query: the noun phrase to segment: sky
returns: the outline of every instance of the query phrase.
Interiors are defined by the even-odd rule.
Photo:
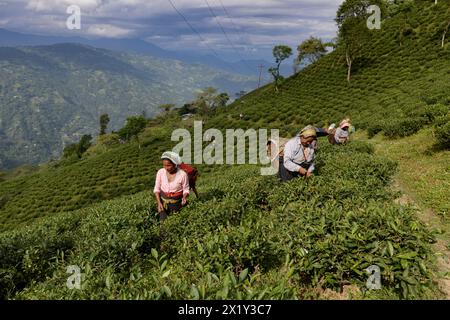
[[[272,47],[281,44],[292,46],[294,50],[304,40],[313,35],[328,41],[335,37],[337,28],[334,19],[338,6],[344,0],[0,0],[0,28],[26,33],[45,35],[120,38],[139,38],[169,50],[189,50],[217,55],[227,60],[270,58]],[[69,16],[66,9],[72,5],[77,5],[81,10],[81,30],[69,30],[65,24]]]

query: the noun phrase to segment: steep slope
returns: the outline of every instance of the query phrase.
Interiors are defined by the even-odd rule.
[[[358,128],[365,128],[371,123],[389,120],[394,122],[400,119],[418,117],[425,106],[437,103],[450,104],[450,40],[446,40],[444,48],[441,47],[442,35],[450,19],[450,1],[444,0],[435,5],[433,1],[415,1],[416,7],[411,12],[384,19],[380,30],[373,30],[371,39],[362,45],[362,58],[356,62],[351,83],[346,82],[346,73],[345,54],[339,48],[286,81],[280,88],[281,92],[276,94],[272,85],[256,90],[239,100],[218,116],[211,120],[208,126],[215,127],[264,127],[279,128],[285,136],[295,134],[301,126],[311,123],[321,125],[338,121],[345,116],[351,116]],[[240,113],[244,114],[244,120],[239,118]]]
[[[173,114],[154,121],[141,138],[141,148],[133,142],[84,159],[80,162],[47,169],[34,175],[0,183],[0,220],[2,230],[11,230],[0,235],[3,269],[2,296],[19,298],[178,299],[214,298],[257,299],[318,298],[318,290],[329,288],[340,291],[347,286],[357,286],[357,298],[443,298],[434,281],[436,255],[431,249],[436,234],[419,220],[414,207],[393,203],[396,196],[388,190],[397,165],[387,158],[374,155],[371,145],[355,142],[345,147],[327,146],[321,140],[317,176],[305,182],[302,178],[282,185],[273,177],[262,177],[254,166],[227,166],[201,167],[200,200],[192,199],[190,206],[161,225],[157,223],[155,204],[150,191],[155,171],[160,165],[159,154],[174,145],[169,139],[174,128],[191,128],[192,122],[178,122],[180,118]],[[440,102],[449,106],[449,44],[441,49],[439,39],[446,20],[450,17],[450,1],[440,1],[438,7],[429,1],[417,1],[417,8],[406,18],[402,15],[384,21],[383,26],[365,46],[364,58],[358,62],[351,84],[346,83],[346,67],[339,49],[284,83],[277,95],[272,85],[254,91],[227,108],[216,110],[203,119],[206,127],[225,128],[280,128],[283,135],[293,135],[306,123],[322,124],[349,115],[355,120],[358,128],[382,122],[397,123],[409,118],[420,118],[426,106]],[[67,264],[79,265],[85,275],[81,290],[66,290]],[[375,265],[382,269],[382,286],[380,291],[366,291],[367,268]],[[399,32],[406,25],[412,26],[400,43]],[[139,192],[143,193],[102,202],[101,200]],[[448,207],[446,202],[439,209]]]
[[[103,113],[108,113],[111,119],[110,129],[117,129],[121,127],[128,116],[146,112],[147,116],[156,115],[160,104],[168,103],[181,104],[194,98],[196,91],[210,85],[233,96],[236,91],[253,89],[256,85],[256,80],[249,77],[238,76],[199,65],[187,65],[178,61],[158,59],[140,55],[120,53],[74,44],[60,44],[48,46],[11,48],[13,47],[0,47],[0,66],[2,75],[0,79],[0,157],[0,166],[9,168],[17,164],[42,162],[59,156],[64,146],[79,139],[82,134],[97,135],[99,116]]]
[[[205,121],[205,128],[212,127],[220,129],[233,128],[279,128],[282,135],[293,135],[304,125],[309,123],[322,124],[339,121],[343,116],[352,116],[358,128],[379,121],[389,121],[394,122],[406,117],[418,117],[425,106],[439,102],[450,104],[450,44],[446,44],[445,48],[440,48],[440,36],[446,20],[450,17],[450,0],[445,0],[436,6],[426,1],[418,1],[416,9],[408,15],[407,20],[402,14],[385,20],[381,30],[375,30],[371,41],[365,45],[364,58],[359,61],[350,85],[346,80],[346,69],[341,52],[337,50],[285,82],[281,87],[281,92],[276,94],[272,85],[254,91],[226,108],[215,110]],[[153,174],[147,171],[148,165],[158,165],[158,152],[175,146],[170,140],[171,132],[178,127],[193,125],[191,122],[180,124],[177,115],[165,119],[141,139],[146,142],[142,152],[133,144],[121,146],[97,157],[88,158],[82,162],[32,176],[0,183],[4,205],[0,209],[3,224],[9,220],[14,226],[13,218],[25,222],[28,218],[59,211],[78,208],[93,201],[97,202],[135,189],[137,185],[126,187],[120,182],[127,180],[127,175],[148,176],[139,190],[149,187]],[[108,162],[113,163],[120,153],[124,163],[132,163],[134,168],[116,167],[123,161],[119,159],[106,176],[116,180],[120,184],[108,187],[102,172]],[[402,41],[401,46],[398,40],[399,27],[409,23],[413,29],[412,33]],[[137,67],[125,71],[138,73],[145,68],[145,58],[138,55],[132,63]],[[86,200],[81,201],[71,193],[72,188],[79,191],[84,190]],[[88,179],[86,172],[92,172],[97,178]],[[244,118],[240,120],[239,113],[244,113]],[[48,195],[52,196],[52,201],[47,200]]]
[[[282,185],[274,177],[260,176],[256,166],[223,167],[212,175],[202,171],[200,199],[190,199],[190,205],[181,212],[172,216],[161,225],[156,220],[155,199],[146,192],[101,203],[85,209],[55,216],[30,226],[0,234],[0,296],[4,298],[37,299],[301,299],[319,298],[320,287],[338,290],[351,285],[355,290],[356,298],[422,298],[438,296],[431,279],[432,257],[429,243],[435,237],[416,219],[413,209],[393,204],[393,194],[386,190],[396,163],[374,156],[371,146],[355,142],[347,147],[329,146],[321,150],[320,175],[306,183],[301,178]],[[364,292],[368,276],[365,270],[374,264],[383,268],[382,290]],[[68,265],[78,266],[83,274],[80,290],[67,290]]]

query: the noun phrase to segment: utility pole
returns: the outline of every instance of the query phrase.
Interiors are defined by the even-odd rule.
[[[260,69],[259,80],[258,84],[258,88],[260,88],[261,83],[262,73],[264,66],[264,64],[263,66],[262,64],[257,67]]]

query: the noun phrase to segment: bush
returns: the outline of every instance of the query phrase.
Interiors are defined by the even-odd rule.
[[[438,141],[443,147],[450,148],[450,113],[449,113],[445,116],[441,117],[437,119],[435,127],[435,134]]]
[[[435,105],[427,106],[422,114],[429,124],[433,123],[439,118],[443,117],[449,113],[450,111],[450,107],[442,104],[437,104]]]
[[[370,124],[367,126],[367,130],[369,139],[374,137],[377,134],[382,131],[383,131],[383,123],[379,122],[375,122],[375,123]]]
[[[394,120],[385,123],[383,127],[384,135],[390,138],[406,137],[414,134],[424,127],[424,125],[427,121],[423,118],[414,118],[410,119]]]

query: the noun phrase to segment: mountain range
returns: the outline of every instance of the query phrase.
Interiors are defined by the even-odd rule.
[[[0,47],[0,69],[2,75],[0,79],[0,168],[10,168],[26,163],[39,163],[59,156],[66,145],[77,141],[84,134],[97,135],[100,114],[108,113],[111,119],[110,130],[122,127],[127,117],[144,113],[148,116],[154,116],[158,111],[158,105],[172,103],[179,106],[192,100],[198,90],[210,86],[217,88],[233,97],[235,92],[253,90],[257,85],[257,78],[232,73],[199,64],[187,64],[178,60],[163,59],[135,53],[114,51],[88,46],[83,44],[65,43],[41,46]],[[15,39],[1,36],[3,43],[12,45],[14,41],[33,43],[33,38]]]
[[[125,38],[124,39],[106,38],[90,39],[77,37],[42,36],[15,32],[0,28],[0,46],[25,46],[48,45],[66,43],[77,43],[110,50],[129,52],[148,55],[154,57],[178,60],[190,64],[202,64],[214,68],[230,72],[252,76],[259,76],[259,65],[264,66],[263,75],[266,80],[270,79],[267,70],[275,63],[260,59],[253,59],[241,60],[233,62],[223,60],[218,56],[212,54],[206,55],[198,54],[191,51],[182,50],[172,51],[163,49],[151,43],[141,39]],[[288,76],[294,72],[291,64],[287,63],[281,66],[280,70],[283,75]]]

